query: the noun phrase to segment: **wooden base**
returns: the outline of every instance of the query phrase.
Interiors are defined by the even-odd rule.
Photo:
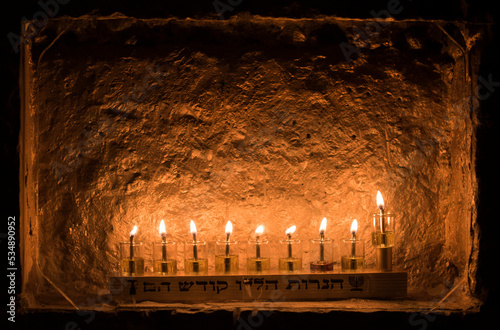
[[[110,290],[115,302],[124,303],[148,301],[157,302],[195,302],[218,301],[240,301],[263,300],[273,301],[328,300],[354,298],[396,299],[407,298],[407,272],[394,272],[331,273],[313,273],[245,275],[162,276],[148,275],[137,277],[116,276],[110,278]]]

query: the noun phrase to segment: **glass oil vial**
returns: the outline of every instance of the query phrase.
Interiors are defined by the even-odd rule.
[[[177,275],[177,244],[174,242],[165,241],[163,242],[153,242],[153,270],[155,274],[162,275]]]
[[[208,274],[208,260],[206,256],[207,252],[207,245],[205,241],[187,241],[184,246],[184,267],[186,275],[204,275]]]
[[[216,244],[215,269],[216,274],[237,274],[239,271],[239,261],[237,241],[225,240],[223,241],[217,241]]]
[[[143,253],[143,244],[140,242],[128,243],[130,242],[121,242],[120,245],[120,272],[122,276],[139,276],[144,275],[144,266],[145,266]]]

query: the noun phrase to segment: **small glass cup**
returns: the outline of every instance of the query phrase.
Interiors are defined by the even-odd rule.
[[[334,266],[333,249],[333,245],[334,241],[331,239],[318,239],[320,238],[311,240],[311,247],[310,251],[311,255],[311,259],[315,261],[310,261],[310,268],[311,272],[324,272],[333,271]]]
[[[140,242],[135,242],[131,244],[130,242],[120,242],[120,271],[123,276],[140,276],[144,274],[144,253],[143,244]]]
[[[216,242],[215,268],[216,274],[235,274],[239,272],[239,262],[237,241],[220,241],[220,240]]]
[[[205,241],[187,241],[184,246],[184,253],[185,257],[184,261],[185,275],[206,275],[208,272],[207,246]]]
[[[270,269],[270,252],[269,241],[264,239],[257,240],[249,240],[247,245],[246,252],[246,260],[247,272],[251,274],[258,274],[269,273]]]
[[[395,243],[395,215],[390,213],[374,213],[373,218],[372,245],[376,248],[384,248],[393,247]]]
[[[300,240],[296,239],[289,239],[285,240],[280,240],[280,247],[279,270],[282,272],[287,273],[300,272],[302,269],[302,244]]]
[[[177,272],[177,244],[174,242],[170,242],[167,241],[163,242],[153,242],[153,265],[154,273],[162,275],[175,275]]]
[[[341,267],[343,272],[360,272],[364,271],[365,264],[365,260],[364,255],[365,255],[364,246],[364,242],[360,240],[356,239],[346,239],[342,241],[341,250]]]

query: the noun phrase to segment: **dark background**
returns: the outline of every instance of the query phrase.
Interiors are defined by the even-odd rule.
[[[495,239],[500,233],[500,217],[496,211],[500,193],[500,85],[481,103],[478,111],[479,125],[477,129],[476,170],[479,188],[479,194],[477,202],[480,237],[479,267],[477,277],[479,285],[476,294],[485,302],[479,314],[434,315],[433,321],[417,315],[411,325],[409,313],[360,313],[334,312],[323,314],[275,313],[268,318],[260,328],[301,328],[322,325],[326,328],[443,329],[498,329],[498,322],[494,314],[498,309],[498,285],[500,274],[495,272],[499,261],[498,244]],[[22,19],[43,18],[36,13],[46,13],[42,5],[52,0],[27,0],[16,1],[10,0],[2,3],[0,26],[0,69],[2,81],[0,92],[1,111],[0,116],[0,144],[2,197],[0,239],[3,270],[7,268],[7,218],[14,215],[19,225],[19,129],[20,123],[19,68],[20,54],[15,52],[8,38],[10,32],[20,35],[20,24]],[[233,327],[231,312],[222,311],[210,314],[197,313],[195,317],[159,311],[147,314],[138,312],[96,313],[94,321],[87,323],[89,315],[49,312],[23,315],[18,305],[15,324],[6,321],[8,314],[3,309],[1,318],[9,327],[45,329],[71,329],[67,322],[75,321],[78,326],[73,329],[124,328],[194,328],[217,329]],[[434,19],[454,21],[464,21],[485,24],[488,32],[484,39],[484,48],[479,75],[486,78],[491,74],[493,82],[500,82],[500,30],[498,25],[499,11],[494,9],[496,2],[483,0],[401,0],[399,5],[404,8],[400,14],[394,15],[394,19]],[[141,1],[119,0],[59,0],[68,3],[50,7],[55,16],[110,15],[116,12],[139,18],[161,18],[176,17],[207,18],[220,19],[212,0]],[[372,18],[372,10],[376,12],[386,9],[390,0],[334,1],[310,1],[218,0],[220,4],[228,4],[235,9],[223,13],[224,19],[247,13],[264,16],[282,16],[295,18],[328,15],[353,18]],[[2,306],[7,303],[7,283],[0,288],[2,295]],[[21,286],[19,277],[16,289],[18,293]],[[244,313],[242,318],[247,319],[248,315]]]

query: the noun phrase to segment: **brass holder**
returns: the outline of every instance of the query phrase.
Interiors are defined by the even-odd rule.
[[[392,247],[386,247],[384,248],[376,248],[376,269],[382,272],[388,272],[392,271]]]

